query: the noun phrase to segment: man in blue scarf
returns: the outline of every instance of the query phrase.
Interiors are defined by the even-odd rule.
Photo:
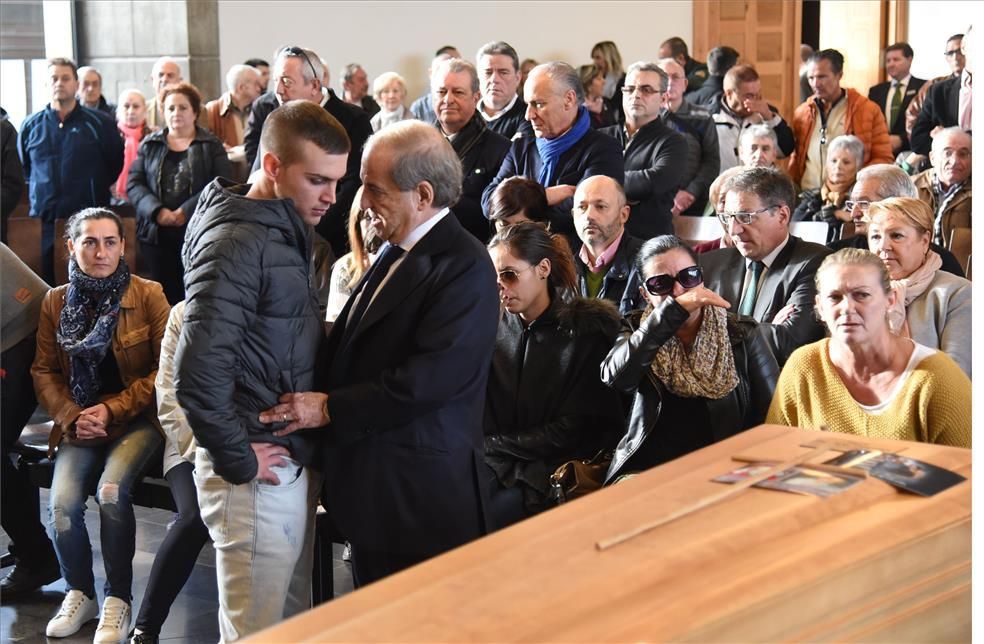
[[[497,185],[513,175],[535,180],[545,187],[552,230],[572,236],[575,232],[571,212],[576,184],[593,175],[607,175],[621,184],[624,179],[624,166],[621,148],[614,139],[591,129],[589,116],[583,104],[585,98],[577,71],[565,62],[550,62],[538,66],[531,71],[524,88],[524,97],[527,104],[526,119],[532,127],[535,137],[523,137],[514,141],[497,175],[483,193],[483,209],[488,217],[490,199]]]

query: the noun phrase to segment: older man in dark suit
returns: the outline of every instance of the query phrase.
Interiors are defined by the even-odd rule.
[[[389,126],[370,138],[362,160],[363,207],[371,210],[370,226],[386,243],[333,325],[323,353],[324,393],[287,394],[260,419],[267,421],[286,419],[285,433],[304,427],[325,427],[325,505],[340,530],[351,542],[355,583],[362,586],[479,537],[487,531],[485,500],[479,473],[484,471],[483,409],[488,372],[495,341],[499,309],[495,271],[485,248],[460,225],[448,207],[457,201],[461,187],[461,165],[453,149],[433,126],[411,120]]]
[[[910,75],[911,65],[914,53],[910,45],[905,42],[898,42],[885,49],[884,64],[889,80],[870,87],[867,97],[882,108],[888,125],[893,154],[911,149],[905,126],[905,114],[908,106],[926,80]]]
[[[461,161],[463,173],[462,195],[452,210],[462,225],[482,242],[488,241],[491,231],[490,223],[483,213],[481,201],[483,191],[496,175],[510,146],[509,140],[493,131],[479,113],[478,107],[480,99],[478,73],[472,63],[459,59],[449,59],[440,63],[431,76],[432,102],[437,118],[435,125],[448,139]]]
[[[789,234],[790,208],[795,198],[795,190],[788,176],[773,168],[755,167],[735,176],[725,184],[725,211],[720,216],[734,243],[734,248],[721,249],[698,256],[704,271],[705,285],[728,301],[736,314],[752,317],[763,325],[765,334],[778,362],[782,365],[796,348],[822,338],[824,331],[814,315],[816,290],[813,278],[822,260],[831,251],[824,246],[804,241]]]

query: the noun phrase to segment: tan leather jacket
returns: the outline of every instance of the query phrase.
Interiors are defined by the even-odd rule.
[[[159,428],[154,401],[154,386],[162,341],[169,313],[169,307],[160,284],[132,275],[130,284],[122,298],[119,319],[112,343],[112,348],[124,387],[123,391],[102,398],[111,413],[108,429],[109,441],[125,433],[128,422],[139,415],[143,415]],[[53,453],[63,436],[70,442],[84,443],[76,439],[74,423],[83,409],[75,403],[69,388],[69,357],[59,346],[56,335],[68,285],[63,285],[48,292],[43,302],[37,337],[38,347],[31,371],[38,399],[55,421],[49,440],[49,452]]]
[[[952,252],[966,273],[968,259],[971,252],[972,226],[972,184],[969,178],[963,187],[942,206],[941,227],[944,247]],[[931,168],[913,177],[913,181],[918,191],[919,198],[930,206],[935,218],[941,206],[937,201],[933,187],[935,180],[935,169]]]

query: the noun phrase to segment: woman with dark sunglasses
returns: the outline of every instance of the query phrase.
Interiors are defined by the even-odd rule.
[[[618,444],[605,483],[627,474],[640,472],[704,447],[761,423],[768,409],[779,373],[778,363],[752,319],[735,317],[726,311],[729,304],[717,294],[703,286],[703,275],[694,252],[679,238],[667,234],[647,241],[638,254],[637,265],[643,280],[642,294],[647,302],[646,310],[631,312],[623,323],[623,330],[601,366],[601,379],[609,386],[634,396],[627,431]]]
[[[541,226],[528,222],[508,226],[497,233],[487,246],[498,274],[498,285],[503,308],[488,382],[485,418],[485,444],[492,529],[504,527],[549,507],[550,474],[563,462],[577,458],[590,458],[605,446],[614,443],[625,421],[618,394],[602,384],[598,370],[619,329],[619,313],[609,301],[576,297],[576,274],[570,249],[562,235],[552,235]]]

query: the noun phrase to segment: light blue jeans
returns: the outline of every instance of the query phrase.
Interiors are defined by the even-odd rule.
[[[135,548],[135,523],[132,502],[132,489],[140,480],[147,464],[155,454],[160,455],[164,437],[147,419],[139,417],[130,422],[130,431],[114,441],[104,445],[85,447],[63,443],[58,449],[49,501],[49,524],[62,575],[69,589],[80,590],[88,596],[96,597],[91,544],[85,522],[86,503],[94,484],[100,513],[100,538],[106,575],[105,594],[131,603],[132,577],[132,564]]]
[[[216,474],[208,450],[197,447],[194,475],[202,520],[207,526],[216,550],[216,568],[219,596],[219,626],[221,643],[233,642],[310,608],[315,509],[320,488],[320,474],[290,458],[284,458],[286,465],[271,468],[281,481],[279,485],[253,481],[238,485],[231,484]]]

